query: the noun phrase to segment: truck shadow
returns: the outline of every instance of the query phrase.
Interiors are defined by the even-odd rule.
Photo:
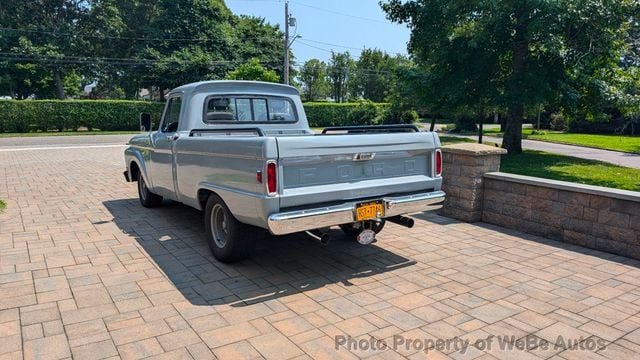
[[[113,217],[113,221],[124,233],[134,237],[152,260],[188,301],[195,305],[226,304],[236,307],[244,306],[321,288],[327,285],[339,283],[346,287],[375,281],[372,277],[391,271],[413,266],[416,262],[373,245],[363,246],[345,237],[340,230],[331,230],[332,240],[326,247],[303,234],[267,238],[259,242],[253,257],[244,261],[231,264],[221,263],[214,258],[209,250],[204,229],[202,212],[177,203],[167,202],[160,207],[153,209],[142,208],[137,198],[104,201],[103,204]]]

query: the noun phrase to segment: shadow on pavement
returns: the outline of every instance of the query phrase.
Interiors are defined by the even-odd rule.
[[[148,209],[141,206],[137,198],[104,201],[104,205],[112,215],[114,223],[125,233],[133,236],[162,271],[173,283],[186,299],[195,305],[224,304],[239,307],[320,288],[328,284],[341,283],[346,286],[367,282],[366,278],[401,268],[413,266],[416,262],[385,250],[374,245],[363,246],[344,237],[340,230],[332,230],[332,241],[325,247],[303,234],[268,238],[259,242],[253,257],[244,261],[231,264],[219,263],[212,255],[208,247],[203,222],[203,213],[184,205],[168,202],[159,208]]]

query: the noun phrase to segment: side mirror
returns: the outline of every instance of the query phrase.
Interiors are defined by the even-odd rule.
[[[151,115],[147,113],[141,113],[139,118],[140,124],[140,131],[144,132],[151,131],[152,129]]]

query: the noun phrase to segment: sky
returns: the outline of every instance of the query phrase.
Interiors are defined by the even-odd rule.
[[[292,47],[296,62],[300,65],[310,59],[315,58],[325,61],[331,57],[331,50],[338,52],[349,51],[356,59],[362,48],[377,48],[391,54],[407,54],[407,43],[409,39],[410,31],[406,26],[392,23],[385,18],[385,14],[380,7],[377,0],[289,0],[289,10],[291,15],[297,19],[297,34],[302,36],[294,42]],[[243,14],[265,18],[269,23],[278,24],[284,30],[284,0],[226,0],[227,6],[236,14]],[[290,27],[291,36],[296,31],[294,27]]]

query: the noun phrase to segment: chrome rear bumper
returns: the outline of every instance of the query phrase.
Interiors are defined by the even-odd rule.
[[[271,233],[277,235],[287,234],[309,230],[355,222],[355,207],[358,202],[350,202],[344,204],[326,207],[316,208],[273,214],[268,217],[268,226]],[[414,194],[413,195],[394,197],[385,197],[381,199],[383,201],[385,209],[385,218],[400,215],[437,209],[441,208],[446,195],[443,191],[434,191],[434,192]]]

